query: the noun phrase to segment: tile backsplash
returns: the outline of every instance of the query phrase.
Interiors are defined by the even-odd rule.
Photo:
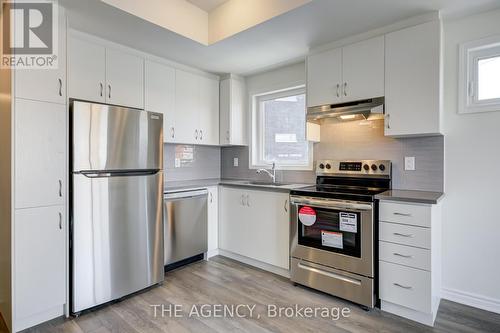
[[[165,181],[178,181],[202,179],[215,178],[220,178],[221,174],[221,147],[188,145],[164,144],[164,163]],[[182,163],[179,168],[175,166],[176,149],[177,147],[177,153],[183,146],[193,151],[191,163]]]
[[[393,165],[393,189],[405,189],[439,191],[443,191],[444,185],[443,181],[444,175],[444,140],[443,136],[396,139],[384,136],[384,120],[357,121],[341,123],[334,121],[326,120],[321,127],[321,142],[314,145],[314,159],[384,159],[391,160]],[[259,179],[265,179],[266,175],[256,175],[255,170],[249,168],[249,160],[248,147],[226,147],[221,149],[222,178]],[[315,175],[313,171],[277,171],[278,180],[284,182],[315,183]],[[416,171],[404,171],[404,156],[413,156],[416,160]],[[233,161],[235,157],[239,158],[239,167],[233,167]]]

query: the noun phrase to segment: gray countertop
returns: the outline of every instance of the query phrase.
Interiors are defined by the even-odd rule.
[[[440,192],[435,192],[412,190],[389,190],[379,194],[374,198],[381,200],[398,201],[415,203],[432,204],[437,204],[444,197],[444,193]]]
[[[279,186],[274,185],[270,184],[250,184],[251,180],[231,179],[225,179],[213,178],[211,179],[206,179],[183,181],[168,181],[164,183],[164,192],[171,192],[203,188],[210,186],[222,185],[229,186],[250,188],[268,190],[288,192],[291,190],[312,185],[310,184],[287,184]]]

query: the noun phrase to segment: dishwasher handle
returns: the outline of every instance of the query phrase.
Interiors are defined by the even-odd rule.
[[[195,191],[187,191],[175,192],[165,193],[164,196],[164,200],[188,199],[190,198],[207,197],[208,195],[208,190],[197,190]]]

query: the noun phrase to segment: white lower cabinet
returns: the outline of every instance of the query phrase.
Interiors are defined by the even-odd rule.
[[[208,253],[208,257],[214,255],[218,248],[218,210],[219,210],[218,206],[219,202],[218,197],[218,186],[207,187],[208,193]]]
[[[18,209],[15,213],[14,238],[14,300],[14,331],[19,331],[56,317],[63,315],[63,308],[66,301],[66,237],[65,206],[52,206],[47,207],[24,209]]]
[[[220,193],[219,249],[226,251],[263,263],[287,270],[289,269],[289,193],[276,192],[265,190],[252,190],[241,188],[222,186]]]
[[[441,237],[440,204],[430,205],[381,201],[380,205],[379,252],[379,288],[382,310],[428,325],[433,327],[440,301],[441,279]]]

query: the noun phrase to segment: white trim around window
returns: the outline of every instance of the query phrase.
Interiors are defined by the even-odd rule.
[[[483,112],[500,111],[500,86],[496,84],[491,84],[492,88],[494,85],[499,90],[498,94],[496,93],[491,94],[491,88],[486,95],[479,85],[490,83],[480,77],[480,65],[486,61],[495,62],[496,72],[500,63],[500,36],[493,36],[487,38],[461,44],[459,51],[459,92],[458,97],[459,113],[465,114]],[[485,95],[486,97],[481,98],[481,94]]]
[[[249,152],[250,156],[250,169],[266,168],[270,168],[275,161],[277,170],[313,170],[313,147],[312,143],[306,141],[307,148],[307,161],[297,163],[290,161],[286,162],[274,160],[265,160],[264,156],[265,146],[264,137],[265,129],[262,106],[264,102],[276,99],[290,97],[300,95],[305,95],[306,91],[304,84],[284,89],[251,95],[251,139]],[[306,128],[306,109],[304,104],[304,128]]]

